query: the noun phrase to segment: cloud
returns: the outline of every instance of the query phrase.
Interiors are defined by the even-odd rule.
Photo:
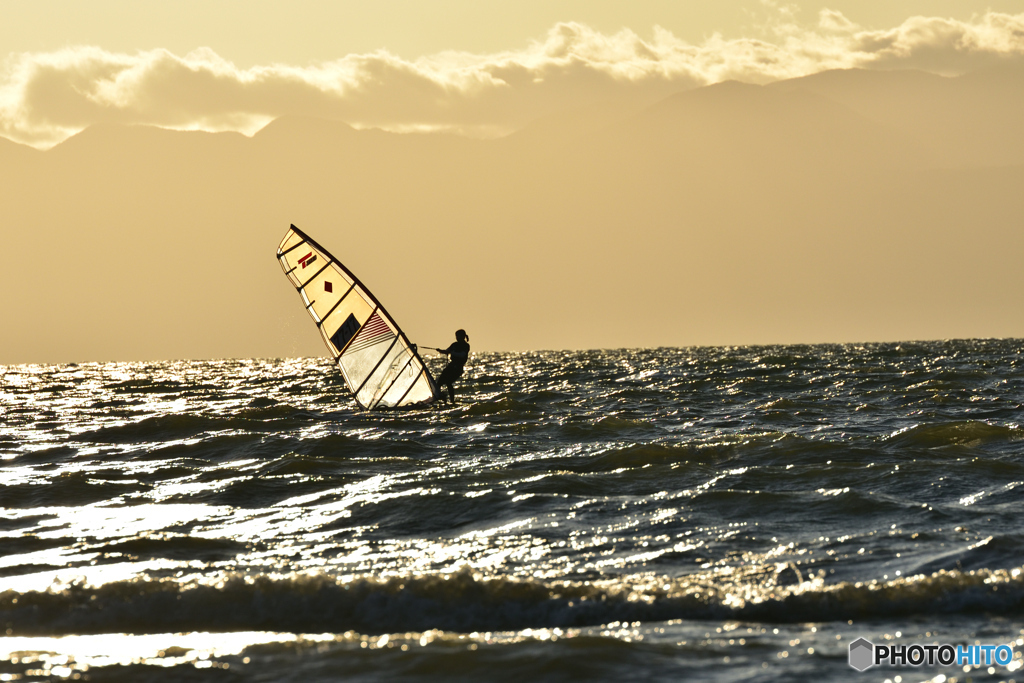
[[[1024,14],[1012,15],[989,12],[972,22],[964,22],[951,19],[917,16],[908,19],[898,27],[890,30],[854,32],[850,41],[851,51],[858,55],[864,65],[876,68],[915,68],[946,74],[955,74],[1012,61],[1021,62],[1024,57]]]
[[[835,10],[822,10],[814,27],[796,24],[792,7],[767,3],[774,16],[764,33],[772,39],[726,39],[716,33],[700,44],[689,44],[657,26],[648,40],[627,29],[608,36],[578,23],[561,23],[523,50],[486,54],[447,52],[406,61],[385,51],[353,55],[307,67],[274,64],[242,70],[205,48],[181,57],[161,48],[128,55],[90,47],[74,47],[50,53],[27,53],[8,56],[0,78],[0,135],[45,148],[96,122],[140,123],[175,128],[253,132],[268,121],[289,113],[341,119],[357,126],[396,129],[450,129],[472,134],[495,134],[514,130],[540,117],[568,107],[593,106],[618,97],[655,98],[689,88],[730,79],[761,83],[837,68],[918,68],[949,75],[1004,62],[1024,62],[1024,16],[991,12],[966,20],[913,16],[891,30],[864,30]]]

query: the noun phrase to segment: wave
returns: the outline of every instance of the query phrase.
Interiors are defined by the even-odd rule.
[[[170,414],[151,416],[138,421],[103,427],[82,432],[69,438],[74,441],[110,444],[127,444],[166,441],[190,438],[209,432],[233,430],[242,430],[263,432],[278,431],[291,426],[298,426],[309,422],[314,416],[308,413],[284,406],[276,406],[268,408],[249,408],[237,416],[214,416],[191,414]]]
[[[57,463],[69,461],[78,453],[78,449],[70,446],[63,445],[29,451],[15,452],[13,459],[18,465],[29,464]],[[0,444],[5,443],[0,438]]]
[[[524,396],[515,391],[510,394],[494,400],[477,402],[464,407],[465,413],[472,416],[486,416],[512,413],[518,416],[532,416],[542,412],[542,407],[538,405],[540,399],[536,396],[532,396],[530,401],[523,400]]]
[[[1024,429],[1015,426],[993,425],[985,422],[969,420],[927,425],[917,425],[888,436],[885,440],[886,446],[898,448],[921,448],[932,449],[952,446],[977,447],[993,444],[1004,444],[1024,440]]]
[[[580,627],[615,622],[656,622],[677,619],[722,619],[775,623],[795,623],[966,614],[1015,615],[1024,605],[1024,581],[1019,570],[944,571],[881,582],[824,584],[820,579],[805,581],[798,572],[787,572],[788,564],[780,570],[770,567],[760,569],[761,584],[720,584],[705,578],[642,578],[576,583],[551,583],[482,578],[466,572],[405,578],[342,580],[323,575],[302,575],[284,578],[233,576],[216,585],[182,586],[170,579],[120,581],[93,588],[76,584],[43,592],[0,593],[0,619],[10,635],[40,635],[252,630],[287,632],[334,632],[387,633],[438,630],[462,632],[519,630],[527,628]]]
[[[619,448],[613,448],[588,457],[576,455],[572,458],[549,462],[559,469],[579,473],[591,473],[612,472],[624,469],[642,468],[649,465],[671,465],[699,460],[698,449],[683,445],[669,445],[651,444],[649,445],[632,445]]]
[[[132,559],[145,559],[162,558],[194,562],[194,561],[211,562],[232,560],[249,549],[246,543],[229,539],[215,538],[207,538],[174,534],[136,537],[104,545],[101,550],[106,554],[120,553]]]
[[[77,472],[65,472],[47,482],[37,483],[23,483],[3,486],[3,506],[9,508],[29,508],[59,506],[83,506],[150,489],[146,484],[95,481],[89,473]]]

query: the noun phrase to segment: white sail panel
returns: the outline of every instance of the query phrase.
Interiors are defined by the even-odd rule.
[[[434,402],[439,396],[437,386],[415,349],[398,326],[361,282],[326,250],[293,225],[285,235],[278,248],[277,257],[288,279],[296,289],[360,406],[369,409],[380,407],[401,407]]]

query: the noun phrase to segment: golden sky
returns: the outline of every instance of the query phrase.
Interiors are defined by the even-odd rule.
[[[0,192],[8,266],[0,271],[0,363],[317,355],[325,349],[273,256],[290,222],[311,234],[359,276],[418,345],[445,346],[462,326],[478,350],[636,347],[1024,336],[1021,193],[1024,174],[1024,1],[756,2],[441,1],[317,2],[38,2],[0,2]],[[456,135],[398,135],[421,131]]]
[[[376,0],[370,3],[363,0],[179,0],[163,3],[144,3],[133,0],[34,0],[30,2],[12,1],[3,2],[0,44],[6,52],[48,52],[72,45],[95,45],[117,53],[163,48],[181,56],[199,47],[209,47],[242,68],[273,63],[300,65],[383,49],[409,60],[447,50],[483,53],[521,49],[559,22],[580,22],[609,35],[626,27],[647,38],[656,24],[685,41],[696,43],[717,32],[728,38],[761,37],[782,11],[804,24],[814,24],[821,9],[835,10],[866,29],[888,29],[915,15],[965,20],[989,10],[1013,14],[1024,10],[1021,0],[856,0],[806,1],[793,3],[752,0],[638,0],[623,2],[616,0]]]

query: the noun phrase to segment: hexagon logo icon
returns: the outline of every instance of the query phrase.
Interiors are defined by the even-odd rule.
[[[859,671],[863,671],[872,666],[874,657],[874,647],[871,642],[863,638],[859,638],[849,644],[849,657],[848,661],[850,666]]]

